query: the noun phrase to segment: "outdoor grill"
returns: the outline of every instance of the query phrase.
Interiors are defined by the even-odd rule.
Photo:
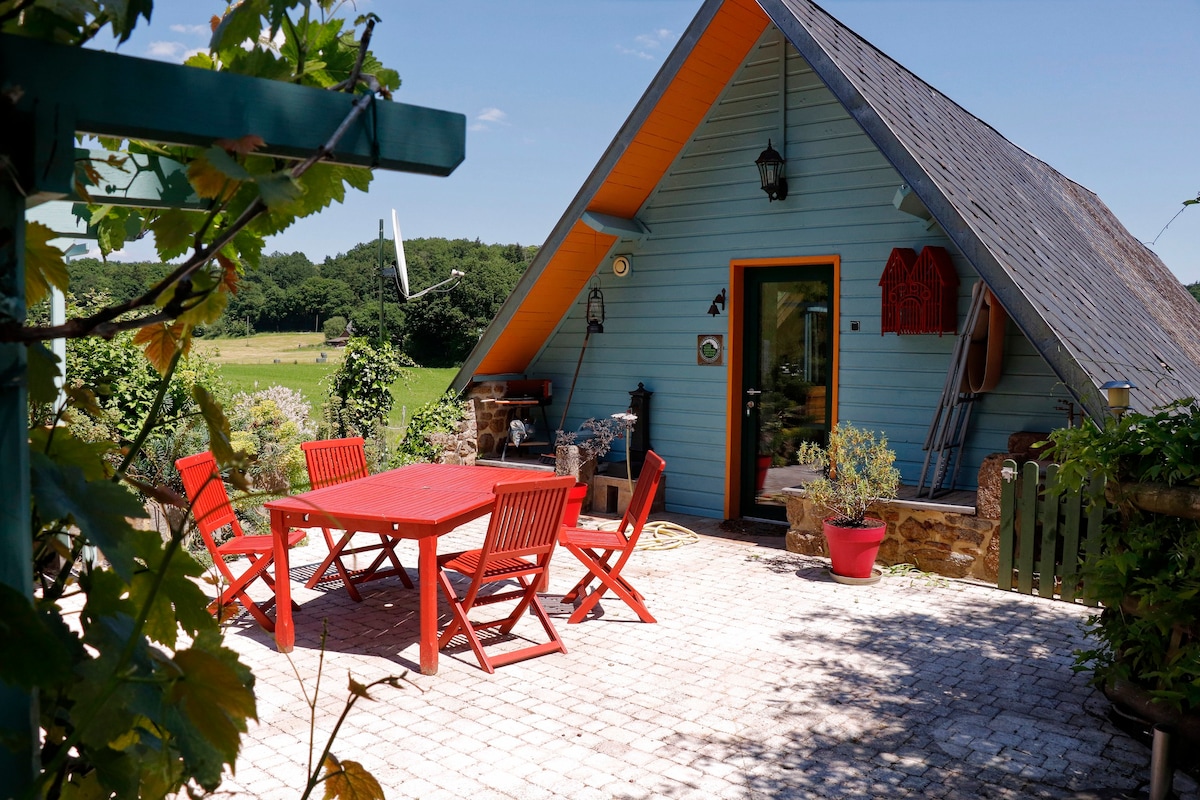
[[[508,447],[550,446],[551,431],[544,408],[552,402],[552,382],[547,379],[523,379],[507,381],[505,395],[491,401],[507,411],[506,433],[500,459],[505,460]]]

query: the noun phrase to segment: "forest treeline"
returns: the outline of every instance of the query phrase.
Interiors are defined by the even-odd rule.
[[[402,304],[393,277],[382,280],[384,329],[390,341],[421,366],[452,366],[462,363],[536,254],[537,247],[482,243],[478,240],[432,238],[405,240],[405,253],[412,293],[449,278],[453,268],[466,275],[446,291],[437,291]],[[380,321],[379,241],[365,242],[315,265],[303,252],[264,255],[258,268],[246,271],[221,320],[198,333],[205,336],[243,336],[258,332],[331,331],[347,320],[356,334],[378,339]],[[103,262],[90,257],[71,261],[71,291],[78,296],[103,291],[119,302],[135,297],[169,272],[172,266],[153,262]],[[395,265],[392,240],[384,240],[384,267]]]

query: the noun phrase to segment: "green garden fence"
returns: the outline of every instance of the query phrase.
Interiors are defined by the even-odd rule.
[[[1020,466],[1012,459],[1003,463],[1002,476],[998,585],[1000,589],[1065,601],[1097,605],[1088,599],[1084,582],[1083,565],[1099,551],[1101,523],[1104,515],[1103,482],[1095,481],[1080,491],[1066,491],[1058,480],[1058,465],[1045,466],[1031,460]],[[1089,503],[1089,497],[1098,498],[1098,502]]]

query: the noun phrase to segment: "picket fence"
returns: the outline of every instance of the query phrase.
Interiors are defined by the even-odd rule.
[[[1002,479],[998,584],[1000,589],[1070,602],[1097,605],[1088,599],[1082,567],[1099,552],[1101,523],[1104,515],[1103,483],[1095,482],[1080,491],[1066,491],[1058,480],[1059,465],[1045,466],[1031,460],[1020,466],[1013,460],[1006,460],[1002,468]],[[1099,502],[1088,503],[1090,497],[1100,498]]]

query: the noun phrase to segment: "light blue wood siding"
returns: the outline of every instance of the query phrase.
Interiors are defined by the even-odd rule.
[[[705,314],[715,295],[728,287],[731,260],[838,255],[841,259],[840,376],[838,419],[885,432],[896,450],[904,481],[916,483],[924,456],[922,446],[946,377],[954,335],[880,336],[880,277],[892,248],[937,245],[951,251],[960,279],[959,317],[964,319],[977,275],[940,230],[897,210],[891,202],[903,180],[790,45],[786,57],[786,138],[781,148],[781,36],[772,28],[766,33],[638,215],[651,233],[639,242],[618,242],[596,273],[606,304],[605,333],[592,336],[581,366],[565,427],[572,430],[584,420],[625,410],[639,382],[653,392],[651,446],[667,460],[667,507],[674,511],[716,517],[723,515],[726,425],[725,408],[727,368],[696,365],[697,335],[728,332],[728,313],[713,318]],[[960,486],[974,488],[979,464],[985,455],[1006,450],[1008,435],[1021,430],[1046,431],[1065,423],[1065,414],[1054,407],[1070,397],[1026,339],[1009,323],[1003,382],[977,405],[960,473]],[[554,379],[555,403],[549,411],[552,427],[559,422],[583,342],[585,291],[530,367],[528,375]],[[769,203],[759,184],[754,161],[770,139],[786,158],[790,193],[785,201]],[[611,254],[631,254],[632,274],[619,279],[611,273]],[[852,319],[861,322],[860,331],[849,330]]]

